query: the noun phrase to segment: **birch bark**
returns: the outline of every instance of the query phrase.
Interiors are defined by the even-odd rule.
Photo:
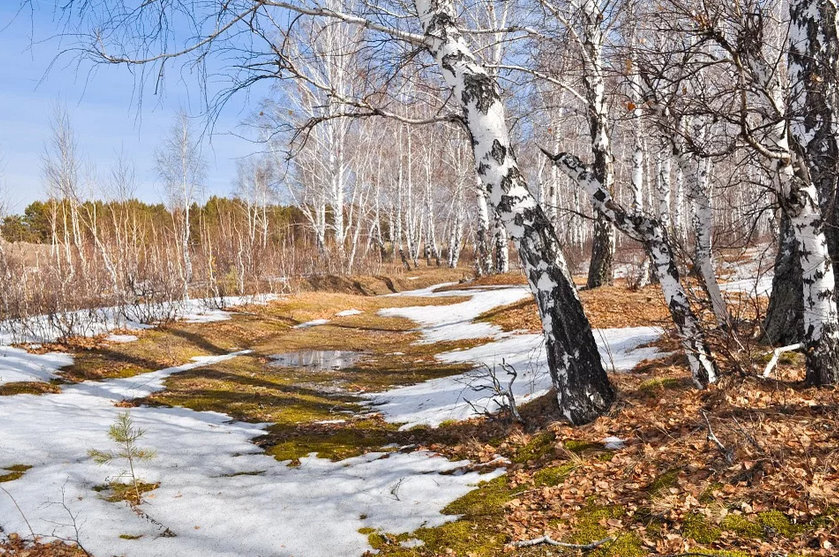
[[[574,424],[587,423],[611,407],[615,394],[603,368],[593,335],[568,272],[554,229],[528,189],[512,150],[507,128],[504,109],[496,82],[476,60],[456,25],[452,0],[416,0],[415,4],[428,44],[428,49],[438,64],[447,83],[452,89],[463,110],[465,124],[471,135],[477,172],[488,194],[489,201],[517,248],[531,289],[537,301],[545,337],[548,362],[560,409],[565,417]]]
[[[685,291],[681,283],[667,231],[661,222],[638,213],[629,213],[614,200],[608,191],[600,184],[594,171],[586,166],[576,157],[567,153],[555,155],[544,152],[570,177],[590,195],[597,210],[620,230],[644,245],[653,263],[653,269],[660,284],[691,369],[693,380],[697,387],[703,388],[717,380],[716,369],[699,322],[690,305]]]

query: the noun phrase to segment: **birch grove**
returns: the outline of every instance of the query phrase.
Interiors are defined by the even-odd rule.
[[[210,58],[237,75],[233,85],[211,99],[231,103],[245,97],[253,83],[269,79],[271,90],[250,119],[260,131],[260,153],[239,165],[236,201],[202,198],[202,152],[183,115],[159,157],[159,173],[170,194],[167,230],[132,224],[133,215],[110,208],[105,216],[85,206],[70,133],[60,117],[44,171],[53,188],[49,209],[51,257],[70,274],[93,252],[103,262],[113,291],[125,291],[129,265],[138,228],[159,241],[144,257],[179,278],[182,299],[203,287],[213,293],[243,291],[293,273],[349,275],[395,267],[407,274],[420,267],[469,268],[472,275],[523,272],[538,310],[556,402],[566,419],[580,425],[608,411],[615,397],[574,279],[595,293],[618,279],[637,288],[656,288],[665,300],[696,387],[716,384],[743,334],[769,342],[802,340],[811,384],[835,384],[839,378],[839,314],[836,306],[837,218],[837,12],[832,3],[820,0],[710,2],[619,0],[526,0],[515,3],[487,0],[463,5],[447,0],[417,0],[411,5],[395,2],[233,0],[220,7],[210,0],[197,0],[188,7],[154,2],[97,19],[95,31],[80,34],[86,58],[97,62],[149,69]],[[771,242],[776,260],[769,314],[755,331],[745,332],[732,307],[724,282],[734,274],[724,255]],[[175,42],[171,20],[194,20],[191,38]],[[94,251],[83,248],[86,234],[92,235]],[[278,267],[273,274],[262,268],[267,260]],[[215,264],[224,250],[225,269]],[[155,30],[138,38],[135,29]]]

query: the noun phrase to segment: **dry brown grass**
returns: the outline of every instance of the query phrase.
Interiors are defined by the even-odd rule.
[[[638,326],[667,326],[670,322],[670,315],[657,286],[649,286],[639,290],[631,290],[623,286],[606,286],[593,290],[583,290],[579,292],[584,308],[593,328],[633,327]],[[519,302],[492,310],[484,314],[480,318],[491,322],[508,331],[521,330],[532,332],[541,332],[541,325],[537,308],[533,300],[526,299]]]

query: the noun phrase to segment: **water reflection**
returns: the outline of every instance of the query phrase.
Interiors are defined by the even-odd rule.
[[[325,371],[343,369],[351,366],[358,362],[364,355],[364,353],[355,351],[327,350],[303,350],[300,351],[277,354],[271,356],[272,361],[270,365],[278,367],[299,368],[305,368],[314,371]]]

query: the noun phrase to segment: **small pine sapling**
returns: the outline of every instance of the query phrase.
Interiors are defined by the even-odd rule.
[[[130,413],[126,411],[118,415],[116,421],[110,426],[108,436],[120,447],[115,451],[103,451],[92,449],[88,451],[88,455],[96,462],[101,465],[116,460],[123,460],[127,462],[128,470],[121,472],[117,478],[128,478],[130,485],[134,492],[134,498],[129,498],[131,503],[138,505],[142,502],[142,492],[147,490],[141,488],[141,483],[137,477],[135,467],[137,462],[149,460],[155,457],[155,451],[139,448],[136,442],[146,433],[143,429],[134,426]]]

